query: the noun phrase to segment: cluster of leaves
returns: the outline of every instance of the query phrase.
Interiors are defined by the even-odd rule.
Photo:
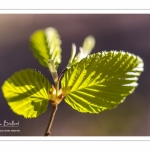
[[[115,108],[116,106],[124,101],[126,97],[134,91],[138,84],[137,85],[138,78],[143,70],[143,62],[140,57],[130,53],[121,51],[117,51],[113,50],[108,52],[107,51],[99,52],[94,54],[90,54],[95,45],[95,40],[93,36],[86,37],[83,43],[82,47],[79,48],[79,51],[76,56],[76,47],[74,43],[72,46],[71,57],[64,71],[58,77],[57,70],[58,67],[61,62],[61,51],[62,53],[60,36],[55,28],[50,27],[43,30],[39,30],[32,34],[30,41],[30,47],[34,55],[42,66],[49,68],[49,69],[54,81],[55,85],[54,87],[50,82],[41,72],[31,69],[22,70],[13,74],[12,76],[5,81],[2,87],[3,94],[8,103],[10,107],[16,114],[24,116],[26,118],[35,118],[42,114],[42,113],[46,112],[49,102],[53,105],[57,105],[64,99],[66,103],[70,105],[74,109],[80,112],[87,113],[98,113],[105,110]],[[59,84],[62,86],[59,89]]]

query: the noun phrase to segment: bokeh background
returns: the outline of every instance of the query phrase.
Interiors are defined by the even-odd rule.
[[[133,94],[127,97],[124,103],[120,104],[116,109],[104,111],[99,114],[82,114],[73,109],[63,101],[59,106],[52,128],[52,136],[150,136],[150,71],[149,67],[150,61],[150,14],[41,14],[0,14],[0,86],[2,86],[3,82],[15,72],[21,70],[21,69],[34,68],[41,71],[48,78],[52,80],[51,76],[48,70],[40,65],[33,55],[29,48],[29,37],[34,31],[48,27],[55,27],[58,31],[61,37],[62,43],[62,61],[58,71],[61,72],[67,64],[70,54],[72,42],[74,42],[78,47],[81,46],[84,38],[89,35],[94,35],[96,39],[96,45],[93,51],[93,53],[105,50],[122,50],[130,52],[140,56],[144,61],[145,69],[138,81],[139,85]],[[4,133],[0,132],[0,136],[43,136],[46,128],[51,110],[51,106],[49,106],[48,111],[44,114],[35,119],[25,119],[21,116],[19,116],[12,112],[6,102],[1,91],[0,94],[0,124],[5,120],[11,122],[12,120],[20,122],[19,127],[20,133]]]

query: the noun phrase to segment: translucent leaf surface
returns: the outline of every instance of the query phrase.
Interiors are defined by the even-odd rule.
[[[98,113],[104,110],[109,109],[115,108],[118,104],[122,103],[127,96],[132,93],[137,86],[137,82],[138,78],[143,70],[143,62],[141,58],[132,54],[123,52],[112,51],[108,52],[104,52],[90,55],[86,58],[83,59],[78,63],[71,67],[65,74],[62,80],[62,87],[72,87],[72,88],[65,98],[65,101],[76,110],[80,112]]]
[[[26,118],[35,118],[46,111],[48,106],[49,98],[48,93],[51,87],[51,86],[48,80],[39,72],[32,69],[25,69],[27,70],[22,70],[13,74],[10,78],[5,81],[2,87],[2,91],[4,96],[7,101],[8,104],[12,110],[13,111],[17,114],[19,115],[23,115]]]
[[[85,38],[83,43],[82,47],[79,48],[79,51],[77,55],[76,54],[76,46],[75,44],[72,44],[72,47],[71,56],[67,66],[68,69],[72,66],[78,62],[82,61],[81,60],[89,55],[93,49],[95,45],[95,38],[93,36],[89,36]],[[76,57],[74,56],[76,55]]]
[[[48,67],[48,62],[50,59],[54,60],[56,67],[56,69],[61,62],[61,51],[62,51],[60,46],[61,44],[60,38],[58,33],[57,30],[51,27],[50,27],[43,30],[39,30],[32,34],[31,38],[30,39],[30,47],[35,57],[35,59],[36,57],[42,66]]]
[[[89,36],[87,37],[86,37],[84,41],[82,46],[83,50],[83,54],[84,54],[83,58],[84,58],[89,54],[90,54],[93,49],[95,45],[95,38],[93,36]]]

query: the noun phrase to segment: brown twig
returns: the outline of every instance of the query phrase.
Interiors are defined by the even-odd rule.
[[[52,105],[52,110],[51,115],[49,120],[48,125],[45,132],[44,136],[49,136],[51,132],[50,129],[51,131],[52,124],[57,110],[58,106],[59,105]],[[60,80],[64,74],[67,70],[67,68],[65,68],[60,74],[58,78],[58,80],[56,84],[56,96],[57,94],[57,93],[59,89],[59,84]]]
[[[53,105],[52,108],[51,114],[48,125],[45,132],[44,136],[49,136],[51,132],[50,129],[51,131],[52,124],[57,110],[58,106],[59,105]]]

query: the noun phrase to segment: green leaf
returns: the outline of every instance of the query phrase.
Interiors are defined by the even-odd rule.
[[[27,70],[22,70],[13,74],[10,78],[5,81],[2,87],[2,91],[4,96],[7,101],[8,104],[12,110],[14,112],[19,115],[23,115],[26,118],[36,118],[47,110],[49,100],[49,96],[48,93],[51,87],[51,86],[48,80],[39,72],[32,69],[25,69]]]
[[[65,102],[69,104],[71,107],[80,112],[98,113],[104,110],[109,109],[115,108],[118,104],[122,103],[127,96],[132,93],[137,86],[137,82],[138,78],[143,70],[143,62],[141,58],[132,54],[119,51],[121,52],[113,51],[107,52],[103,52],[90,55],[86,58],[82,59],[81,61],[70,68],[65,74],[62,80],[61,85],[62,83],[62,88],[67,87],[72,87],[72,88],[65,98]]]
[[[85,58],[86,56],[90,54],[93,49],[95,45],[95,38],[94,37],[90,35],[91,36],[88,36],[85,38],[82,46],[84,55],[83,57]]]
[[[58,68],[58,66],[61,62],[61,50],[62,52],[60,45],[61,45],[61,41],[58,33],[56,29],[51,27],[50,27],[43,30],[39,30],[32,34],[32,36],[30,38],[30,47],[33,53],[35,58],[37,58],[40,64],[46,67],[48,67],[48,62],[51,58],[53,60],[56,66],[54,67]]]
[[[72,66],[78,62],[82,61],[81,60],[89,55],[93,49],[95,45],[95,39],[94,37],[90,35],[91,36],[87,36],[84,40],[82,47],[79,48],[79,51],[77,55],[76,54],[76,46],[75,44],[72,44],[72,47],[71,56],[67,66],[68,69]],[[74,56],[76,55],[76,57]]]

